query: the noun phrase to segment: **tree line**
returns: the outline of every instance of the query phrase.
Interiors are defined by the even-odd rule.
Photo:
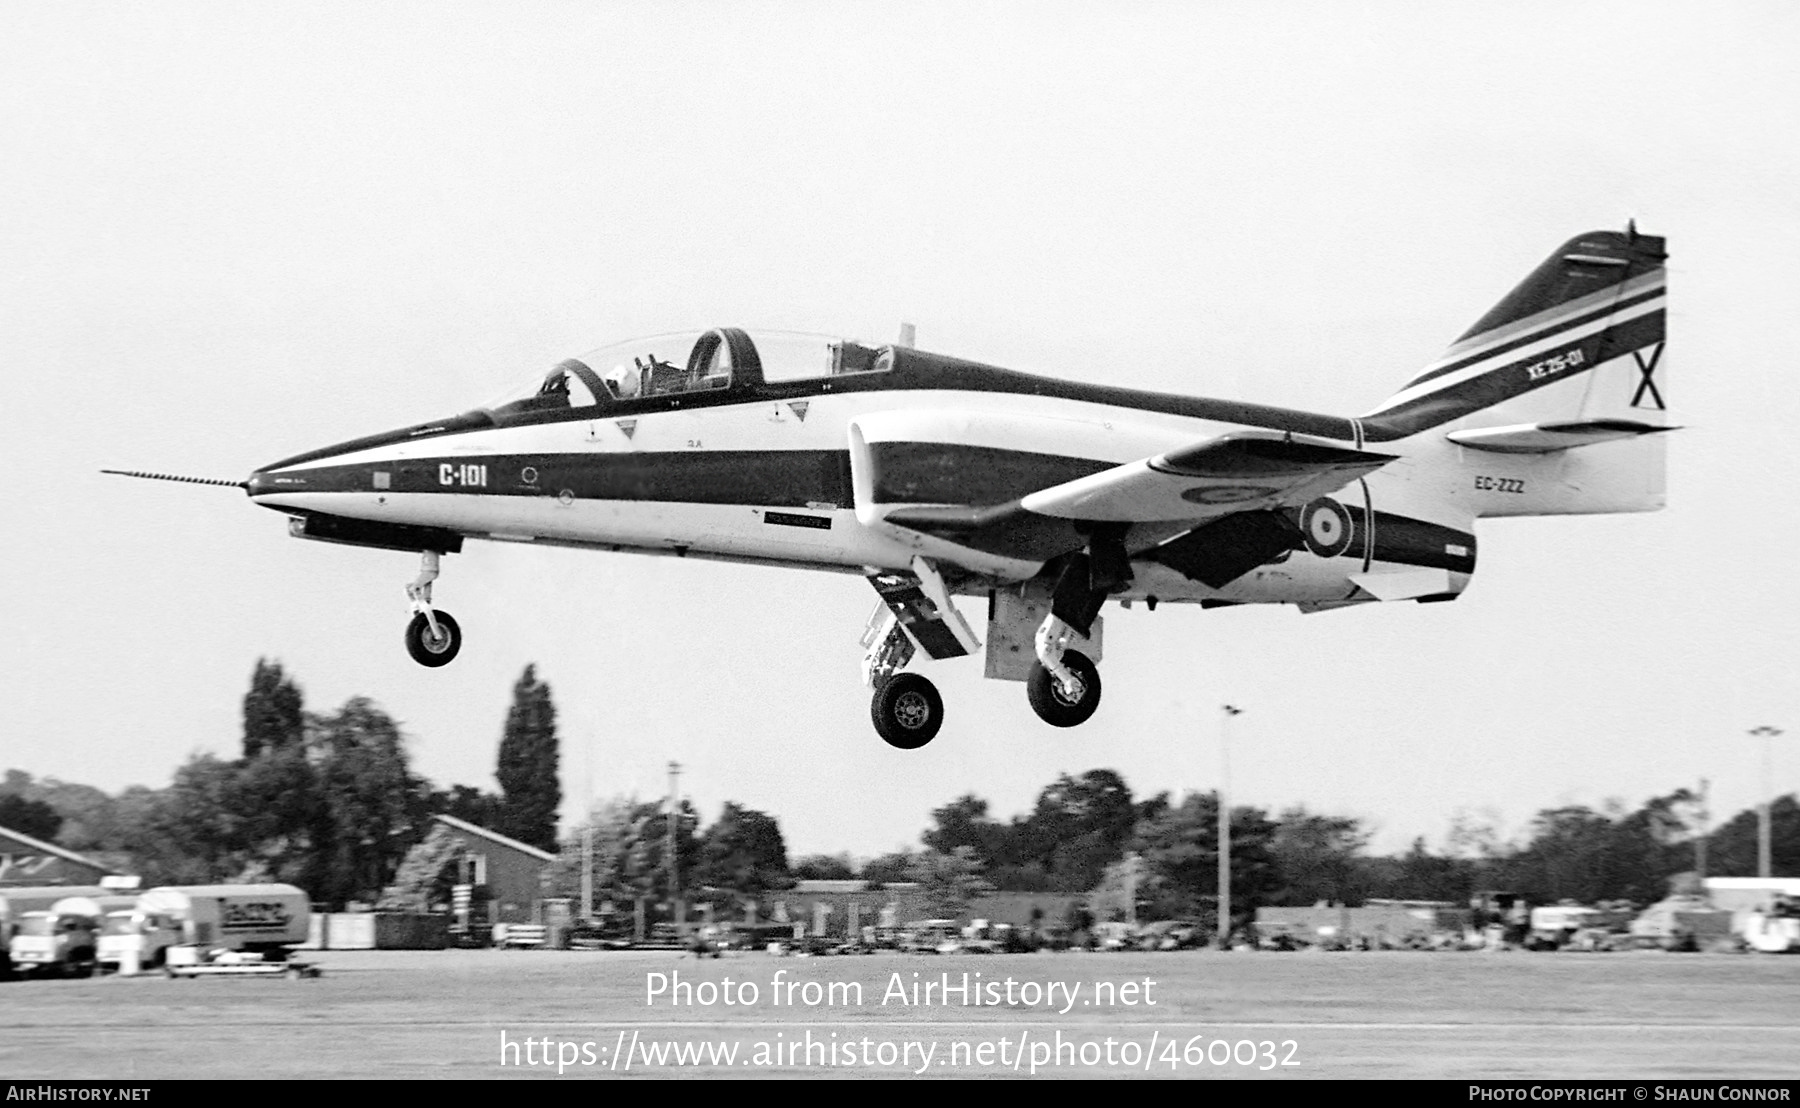
[[[1218,799],[1215,793],[1138,797],[1110,768],[1063,776],[1043,787],[1030,811],[1002,820],[975,793],[966,794],[931,812],[919,848],[867,859],[815,854],[790,861],[777,817],[730,801],[708,827],[686,800],[672,818],[663,799],[616,798],[596,804],[559,842],[555,817],[561,801],[556,713],[549,686],[528,665],[515,684],[499,742],[494,792],[460,784],[440,790],[412,771],[400,727],[374,701],[360,695],[329,712],[307,711],[300,688],[279,663],[259,659],[243,702],[242,754],[233,760],[199,752],[178,768],[166,789],[132,786],[115,795],[10,769],[0,783],[0,825],[86,853],[153,884],[259,881],[291,882],[328,905],[375,901],[441,812],[560,855],[551,877],[557,895],[578,896],[584,869],[597,901],[683,897],[739,906],[807,879],[859,879],[876,884],[912,881],[944,916],[985,890],[1081,895],[1099,918],[1207,918],[1216,902]],[[1237,805],[1231,809],[1232,903],[1246,916],[1258,905],[1355,904],[1378,898],[1463,902],[1482,890],[1508,890],[1534,902],[1661,899],[1673,878],[1704,863],[1710,875],[1754,874],[1758,817],[1750,810],[1708,829],[1700,797],[1682,788],[1631,809],[1620,803],[1543,809],[1515,842],[1491,821],[1459,815],[1438,850],[1419,838],[1401,855],[1370,856],[1368,827],[1354,817]],[[1771,805],[1776,873],[1800,873],[1800,806],[1790,794]]]

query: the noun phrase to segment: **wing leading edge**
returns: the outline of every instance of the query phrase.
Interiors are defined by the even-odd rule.
[[[1247,511],[1297,506],[1329,493],[1389,463],[1395,456],[1298,440],[1287,434],[1234,432],[1145,459],[1135,461],[1029,494],[1020,505],[1031,513],[1063,519],[1116,523],[1148,523],[1208,520]]]

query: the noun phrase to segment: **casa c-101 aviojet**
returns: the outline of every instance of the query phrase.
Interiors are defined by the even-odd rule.
[[[418,663],[442,667],[458,654],[464,631],[431,597],[441,558],[480,538],[839,571],[867,576],[880,600],[862,638],[875,729],[889,745],[916,749],[937,735],[945,714],[934,684],[906,667],[919,652],[936,661],[984,652],[986,677],[1024,682],[1033,711],[1055,727],[1080,725],[1098,707],[1104,603],[1292,604],[1309,613],[1377,601],[1453,601],[1475,571],[1478,518],[1651,511],[1665,504],[1665,240],[1628,229],[1573,237],[1392,397],[1356,418],[1047,378],[913,349],[909,327],[893,346],[727,327],[625,342],[562,362],[493,406],[299,454],[260,468],[240,485],[256,503],[288,514],[295,537],[421,553],[405,645]],[[986,642],[953,603],[958,594],[987,600]]]

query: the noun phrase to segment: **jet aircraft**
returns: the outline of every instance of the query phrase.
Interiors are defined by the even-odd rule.
[[[1665,241],[1632,228],[1579,234],[1561,246],[1431,363],[1364,415],[1347,417],[1038,376],[914,349],[908,326],[894,345],[726,327],[622,342],[561,362],[488,407],[286,457],[237,482],[255,503],[287,514],[296,537],[421,554],[404,643],[417,663],[441,667],[457,656],[465,632],[432,598],[442,559],[475,539],[667,554],[865,575],[879,599],[862,638],[875,731],[893,747],[920,748],[939,732],[945,708],[931,680],[906,668],[918,652],[935,661],[983,653],[986,677],[1023,682],[1035,714],[1058,728],[1082,724],[1098,708],[1104,603],[1291,604],[1309,613],[1381,601],[1449,602],[1466,589],[1477,562],[1476,520],[1487,517],[1651,511],[1665,504]],[[956,595],[986,600],[985,637],[955,607]]]

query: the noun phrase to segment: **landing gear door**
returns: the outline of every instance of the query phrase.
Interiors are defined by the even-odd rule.
[[[1014,589],[991,592],[984,677],[990,679],[1026,682],[1036,661],[1035,634],[1051,611],[1051,597],[1048,588],[1030,591]],[[1102,659],[1103,618],[1096,616],[1088,637],[1075,637],[1069,645],[1097,663]]]
[[[925,654],[935,660],[966,656],[980,646],[953,608],[946,612],[928,595],[926,584],[919,575],[911,573],[887,573],[870,576],[870,581],[906,632]]]

